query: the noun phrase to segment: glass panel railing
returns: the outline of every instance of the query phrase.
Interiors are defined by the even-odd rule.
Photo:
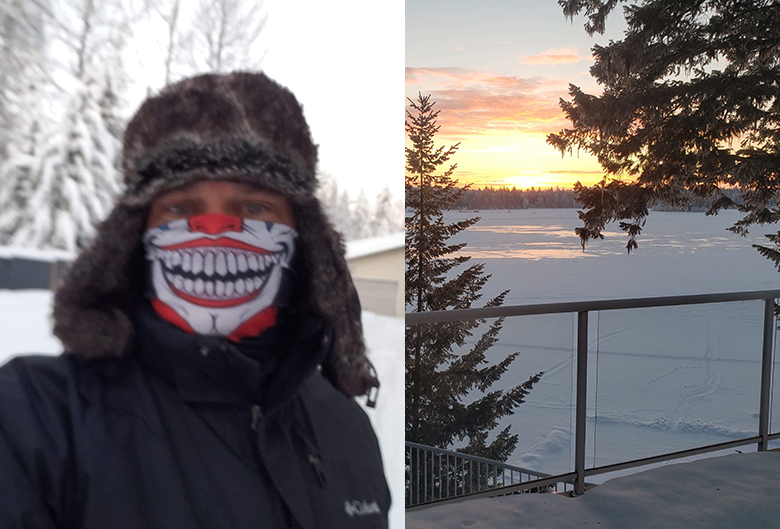
[[[571,314],[551,314],[545,315],[506,318],[498,342],[488,353],[488,363],[493,364],[515,352],[521,353],[494,388],[507,390],[518,385],[539,372],[544,373],[514,414],[501,419],[495,431],[499,432],[511,425],[511,434],[519,436],[516,448],[507,460],[509,464],[546,474],[563,474],[573,470],[574,430],[574,390],[573,379],[575,360],[574,350],[576,318]]]
[[[780,360],[778,353],[778,341],[780,338],[780,319],[776,315],[773,321],[772,363],[771,401],[769,427],[770,434],[780,433]],[[774,449],[780,448],[780,439],[770,441],[769,448]],[[775,303],[779,302],[776,298]]]
[[[586,467],[600,466],[673,452],[757,435],[760,392],[763,315],[764,303],[760,301],[736,302],[607,311],[590,314],[589,366],[590,371]]]

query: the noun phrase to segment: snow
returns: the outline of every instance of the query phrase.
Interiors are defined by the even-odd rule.
[[[46,250],[34,248],[14,246],[6,246],[0,245],[0,258],[6,259],[17,258],[28,259],[51,262],[58,261],[71,261],[75,259],[76,254],[63,250]]]
[[[762,300],[704,305],[593,312],[589,316],[588,390],[586,467],[599,466],[757,435],[763,306]],[[731,211],[709,218],[700,213],[651,212],[635,253],[625,254],[626,235],[610,226],[603,241],[591,241],[583,251],[573,229],[581,224],[575,210],[496,210],[475,212],[447,212],[446,222],[481,216],[481,222],[450,240],[450,244],[469,243],[462,253],[473,256],[471,263],[485,263],[485,272],[493,275],[483,290],[483,301],[509,288],[506,305],[780,289],[780,277],[771,262],[759,255],[749,244],[768,244],[762,234],[772,232],[772,227],[755,227],[747,239],[724,230],[740,217]],[[575,314],[506,318],[498,342],[487,354],[491,364],[518,350],[522,353],[495,388],[506,390],[542,370],[545,374],[513,416],[502,419],[496,432],[511,424],[520,441],[507,463],[550,475],[573,471]],[[594,484],[635,470],[589,478]],[[776,361],[772,398],[779,398]],[[771,431],[777,431],[780,418],[773,410]],[[463,441],[447,448],[457,448],[467,443]],[[741,451],[756,450],[752,444]],[[472,346],[478,334],[465,345]]]
[[[471,529],[490,529],[498,527],[527,528],[560,527],[598,527],[606,529],[680,528],[689,529],[740,529],[776,527],[780,518],[780,505],[777,501],[777,489],[780,484],[780,452],[737,454],[666,466],[612,480],[588,491],[582,496],[571,498],[562,494],[521,494],[496,498],[477,499],[420,508],[406,514],[406,529],[454,529],[464,527]]]
[[[0,344],[0,365],[4,364],[11,356],[27,353],[56,354],[60,352],[62,347],[59,341],[51,335],[51,315],[52,293],[47,290],[0,290],[0,334],[3,338]]]
[[[386,235],[359,240],[347,242],[346,255],[346,259],[352,259],[396,249],[404,247],[405,243],[404,232],[399,232]]]
[[[391,487],[393,503],[390,513],[390,528],[402,528],[404,517],[404,450],[403,446],[404,380],[403,370],[404,354],[404,319],[378,315],[368,312],[363,312],[363,325],[369,357],[375,367],[381,382],[376,408],[366,410],[378,435],[383,454],[386,475]],[[57,355],[61,350],[61,343],[52,336],[50,319],[52,299],[52,292],[45,290],[28,290],[14,291],[0,290],[0,334],[3,338],[0,344],[0,366],[16,355],[28,353]]]
[[[381,385],[379,390],[376,408],[367,410],[379,439],[382,451],[386,476],[390,485],[393,502],[390,512],[390,528],[402,528],[404,524],[404,467],[405,463],[404,438],[404,390],[405,386],[404,353],[404,319],[379,315],[364,311],[362,320],[369,358],[376,369]]]

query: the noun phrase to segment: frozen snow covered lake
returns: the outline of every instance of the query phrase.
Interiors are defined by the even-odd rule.
[[[594,312],[589,317],[589,393],[587,466],[596,466],[757,435],[763,301],[750,301],[693,306]],[[497,210],[474,212],[447,212],[447,222],[481,215],[482,221],[451,240],[469,244],[462,252],[473,257],[472,262],[485,263],[485,271],[493,275],[483,290],[483,301],[509,288],[506,305],[780,289],[780,277],[770,261],[759,255],[749,244],[769,244],[762,234],[777,232],[777,226],[753,227],[746,239],[724,230],[740,217],[731,211],[710,218],[701,213],[651,212],[636,251],[625,254],[626,235],[614,225],[605,232],[605,240],[590,242],[583,251],[573,229],[581,224],[575,210]],[[498,343],[488,354],[492,363],[517,350],[522,353],[499,384],[501,388],[517,384],[540,370],[546,373],[514,416],[504,419],[497,430],[511,423],[513,433],[519,434],[519,445],[507,463],[551,474],[573,471],[573,372],[576,314],[506,318]],[[780,416],[776,411],[773,431],[780,429]]]

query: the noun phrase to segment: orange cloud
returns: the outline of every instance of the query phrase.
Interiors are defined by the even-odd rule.
[[[438,119],[442,135],[455,138],[463,136],[499,133],[542,133],[557,132],[569,124],[558,105],[560,97],[567,97],[568,84],[564,81],[551,79],[498,76],[490,73],[456,68],[406,68],[407,96],[414,98],[418,91],[432,96],[437,108],[443,110]]]
[[[519,58],[520,62],[525,64],[548,65],[564,64],[575,63],[586,60],[590,60],[590,57],[581,57],[575,48],[568,47],[558,49],[552,48],[542,53],[536,55],[526,56]]]

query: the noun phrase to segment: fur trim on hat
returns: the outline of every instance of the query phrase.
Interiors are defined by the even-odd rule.
[[[323,365],[323,374],[347,396],[362,395],[378,385],[366,356],[359,316],[352,308],[356,294],[345,259],[342,241],[328,220],[314,194],[317,184],[315,173],[317,154],[299,104],[290,92],[262,74],[239,72],[226,75],[203,75],[172,85],[144,102],[125,130],[123,165],[126,190],[109,217],[99,226],[96,238],[77,258],[54,297],[54,332],[71,354],[91,358],[129,354],[133,345],[132,306],[142,295],[144,280],[144,258],[141,240],[152,199],[160,192],[200,180],[228,180],[248,183],[286,196],[292,202],[304,272],[309,283],[306,303],[334,328],[331,350]]]

